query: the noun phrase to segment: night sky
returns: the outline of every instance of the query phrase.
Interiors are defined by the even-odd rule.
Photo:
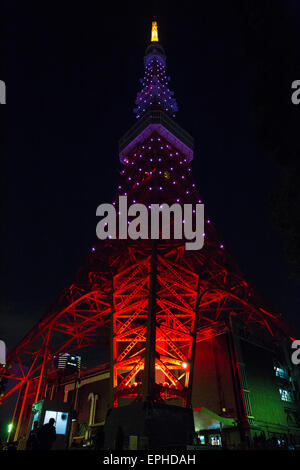
[[[289,267],[283,254],[281,236],[271,220],[269,198],[278,181],[280,170],[268,154],[258,135],[251,110],[253,91],[252,59],[245,45],[245,33],[242,15],[234,2],[201,2],[201,12],[187,6],[176,11],[149,6],[148,11],[132,7],[114,14],[100,8],[100,2],[79,3],[21,2],[2,0],[0,13],[2,30],[1,42],[0,73],[7,86],[7,105],[0,110],[6,121],[1,130],[2,233],[1,250],[1,335],[10,349],[24,336],[68,284],[90,250],[95,239],[96,207],[103,202],[111,202],[121,166],[118,157],[118,140],[136,120],[132,111],[143,72],[143,56],[149,37],[153,13],[157,16],[160,40],[166,50],[168,72],[179,108],[176,121],[195,137],[195,155],[192,167],[206,210],[221,236],[226,249],[230,251],[251,283],[255,285],[272,310],[281,313],[293,327],[300,329],[299,283],[289,280]],[[273,1],[265,23],[275,51],[281,45],[281,55],[293,48],[300,51],[300,44],[284,42],[285,31],[299,28],[300,8],[296,1],[290,1],[284,18]],[[282,29],[276,28],[282,20]]]

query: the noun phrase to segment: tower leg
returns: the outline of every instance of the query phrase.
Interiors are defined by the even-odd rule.
[[[35,403],[38,402],[43,382],[44,377],[45,367],[47,360],[49,344],[51,336],[51,327],[50,327],[47,334],[45,347],[44,349],[43,362],[42,362],[40,374],[37,387],[35,399]]]
[[[24,395],[22,399],[22,403],[20,411],[16,428],[14,436],[14,440],[17,441],[19,437],[20,427],[21,429],[23,415],[27,399],[28,392],[30,384],[30,381],[27,381],[25,388]]]
[[[231,317],[227,320],[228,330],[227,336],[228,340],[228,348],[231,365],[233,384],[238,417],[238,424],[240,435],[241,442],[243,446],[247,446],[248,442],[247,442],[249,435],[249,428],[248,417],[246,411],[244,399],[243,389],[241,379],[239,364],[239,359],[235,342],[232,322]]]
[[[115,383],[115,367],[114,344],[114,306],[113,285],[113,281],[112,284],[112,289],[110,302],[111,306],[110,319],[110,360],[109,365],[110,363],[110,389],[109,406],[112,407],[117,406],[118,402],[118,400],[114,397]]]
[[[149,287],[149,300],[148,305],[147,326],[146,347],[144,368],[143,391],[143,401],[153,401],[156,395],[155,388],[155,369],[156,347],[156,287],[157,265],[157,245],[155,241],[153,244],[153,250],[151,260],[150,282]]]

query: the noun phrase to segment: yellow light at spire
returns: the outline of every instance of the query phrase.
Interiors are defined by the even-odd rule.
[[[151,42],[158,42],[158,31],[157,22],[155,21],[153,21],[152,24],[151,38]]]

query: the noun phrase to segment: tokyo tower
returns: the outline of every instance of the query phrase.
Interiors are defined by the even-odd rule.
[[[171,426],[179,416],[186,425],[184,441],[188,442],[192,424],[190,415],[199,371],[195,366],[195,356],[201,342],[226,332],[235,393],[237,421],[241,435],[245,437],[251,425],[244,391],[243,375],[233,336],[233,324],[237,321],[251,331],[261,331],[275,342],[290,336],[289,330],[280,317],[266,308],[258,295],[245,279],[238,267],[225,248],[209,218],[205,217],[204,244],[202,250],[185,250],[185,239],[115,239],[97,240],[85,262],[69,285],[44,317],[32,329],[8,356],[6,365],[1,370],[2,380],[13,384],[1,397],[2,402],[16,391],[19,395],[13,418],[16,435],[29,423],[27,409],[44,397],[47,369],[57,357],[85,348],[97,346],[100,337],[105,335],[110,337],[110,376],[111,380],[109,426],[114,426],[113,420],[122,421],[127,406],[140,406],[139,410],[159,409]],[[115,207],[119,196],[127,196],[128,204],[142,203],[149,207],[153,204],[201,204],[202,200],[193,178],[191,164],[193,157],[193,138],[175,122],[177,104],[170,87],[166,67],[166,54],[159,40],[157,22],[152,23],[151,40],[144,55],[144,72],[134,111],[137,120],[120,141],[120,160],[123,165],[114,203]]]

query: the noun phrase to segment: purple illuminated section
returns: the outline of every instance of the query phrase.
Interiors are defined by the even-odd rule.
[[[121,163],[124,163],[124,161],[128,155],[137,145],[142,143],[155,131],[159,133],[161,137],[165,138],[169,143],[178,149],[182,153],[186,156],[187,161],[190,162],[193,158],[193,150],[185,144],[161,124],[150,124],[140,133],[131,141],[128,144],[119,154]]]
[[[142,90],[138,93],[135,101],[136,107],[134,111],[137,119],[141,117],[150,110],[160,110],[165,112],[174,118],[178,108],[175,98],[173,98],[174,92],[169,89],[168,84],[169,78],[166,74],[165,58],[157,55],[154,46],[146,57],[144,76],[141,81],[142,85]]]

